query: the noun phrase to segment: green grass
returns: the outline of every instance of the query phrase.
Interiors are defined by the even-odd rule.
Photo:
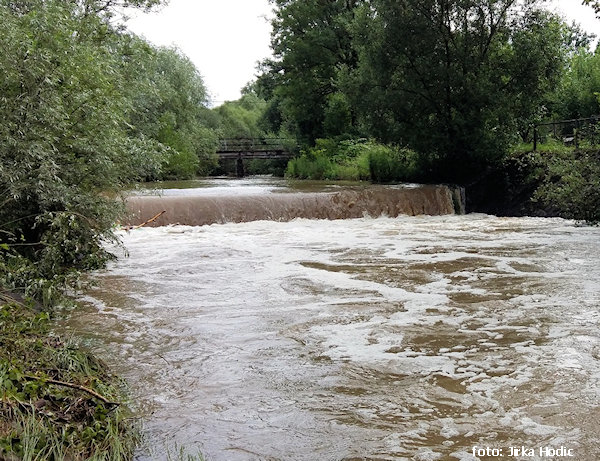
[[[551,153],[559,153],[572,152],[576,149],[573,145],[569,146],[552,138],[548,138],[547,142],[541,142],[537,144],[536,151],[540,152]],[[521,143],[517,145],[513,150],[512,148],[513,153],[524,153],[533,151],[533,143],[531,142],[529,143]]]
[[[106,365],[73,342],[64,340],[51,334],[49,327],[50,315],[35,306],[8,300],[6,296],[0,307],[0,459],[17,460],[75,461],[79,460],[108,461],[130,460],[139,437],[124,403],[124,384],[109,372]]]

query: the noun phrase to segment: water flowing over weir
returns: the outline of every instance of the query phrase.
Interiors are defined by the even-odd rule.
[[[197,446],[210,461],[419,460],[563,459],[598,461],[600,454],[600,230],[559,219],[503,218],[481,215],[381,217],[340,220],[295,219],[288,222],[261,221],[193,226],[171,226],[137,229],[121,235],[129,254],[93,276],[98,285],[82,295],[83,306],[66,319],[62,328],[90,339],[92,344],[129,383],[155,455],[138,454],[140,460],[163,459],[164,446]],[[544,456],[562,448],[573,454],[572,458]],[[502,456],[473,456],[488,450],[502,450]],[[534,450],[534,456],[513,455],[521,447]]]
[[[287,191],[279,193],[255,193],[231,195],[231,191],[219,191],[220,193],[207,193],[206,189],[200,189],[197,194],[162,196],[131,196],[127,198],[127,207],[131,216],[128,224],[144,222],[164,210],[164,214],[150,225],[159,226],[170,224],[199,225],[232,222],[245,222],[261,220],[286,221],[298,218],[319,219],[347,219],[367,216],[432,215],[450,214],[455,212],[455,206],[461,207],[460,192],[447,186],[436,186],[432,185],[414,186],[375,186],[347,188],[338,191],[320,192],[301,192]]]

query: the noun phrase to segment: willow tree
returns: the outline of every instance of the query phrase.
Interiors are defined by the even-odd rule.
[[[140,140],[129,136],[127,118],[130,102],[122,88],[127,85],[123,72],[123,57],[115,52],[118,35],[109,22],[111,1],[0,0],[0,49],[0,186],[0,283],[20,287],[34,279],[40,283],[30,288],[38,294],[53,283],[66,277],[71,270],[96,267],[109,257],[102,247],[102,240],[112,237],[111,229],[120,209],[111,198],[124,184],[158,166],[161,160]],[[156,1],[136,1],[139,6],[149,6]]]
[[[155,172],[154,177],[186,179],[196,176],[208,174],[217,163],[216,151],[217,134],[209,125],[213,124],[211,112],[208,108],[208,93],[202,78],[194,64],[176,48],[154,47],[138,37],[121,37],[122,48],[120,53],[128,58],[125,67],[130,84],[126,88],[131,105],[128,117],[131,134],[165,149],[165,162],[161,172]]]

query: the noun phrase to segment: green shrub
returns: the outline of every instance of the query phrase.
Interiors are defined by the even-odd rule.
[[[314,148],[302,154],[300,157],[290,160],[286,172],[286,176],[301,179],[323,180],[324,179],[336,179],[334,166],[330,159],[325,155],[324,151]]]
[[[364,139],[339,140],[335,139],[317,139],[315,146],[307,150],[299,157],[290,161],[285,174],[289,177],[303,179],[325,179],[384,182],[405,181],[412,179],[417,171],[417,157],[414,152],[404,149],[397,149]]]
[[[183,152],[172,151],[167,160],[167,162],[163,170],[163,177],[166,179],[190,179],[194,178],[199,168],[199,158],[195,153],[183,151]]]
[[[383,183],[415,181],[419,174],[419,160],[418,156],[414,151],[404,148],[397,148],[381,145],[375,145],[370,148],[368,158],[370,175],[373,182]]]
[[[0,396],[0,459],[53,460],[131,460],[139,433],[130,418],[132,414],[121,404],[124,398],[122,381],[112,375],[105,364],[71,341],[65,340],[51,333],[49,313],[39,311],[40,306],[28,305],[0,292]]]
[[[408,149],[388,146],[364,139],[347,140],[325,139],[317,139],[315,147],[307,149],[300,157],[289,161],[285,176],[303,179],[365,180],[381,183],[413,181],[419,178],[421,168],[418,154]]]
[[[557,211],[560,216],[567,218],[582,220],[596,224],[600,223],[600,150],[565,150],[552,153],[540,153],[539,156],[545,164],[545,172],[541,184],[535,192],[533,198],[546,207]]]

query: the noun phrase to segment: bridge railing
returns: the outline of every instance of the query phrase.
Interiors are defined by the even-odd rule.
[[[287,151],[291,150],[291,146],[295,146],[295,141],[283,138],[230,138],[218,140],[220,141],[216,152],[228,153],[237,152],[257,152],[280,151]]]

